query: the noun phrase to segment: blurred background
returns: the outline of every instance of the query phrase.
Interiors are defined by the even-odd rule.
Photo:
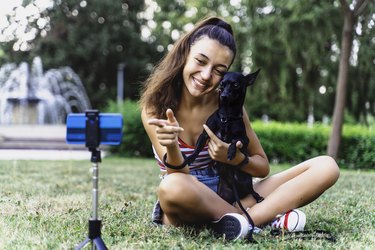
[[[280,140],[264,124],[303,124],[304,128],[318,128],[323,134],[318,140],[313,135],[312,144],[301,148],[303,157],[324,153],[340,158],[352,151],[354,145],[358,149],[350,160],[342,160],[348,165],[356,165],[355,160],[366,155],[363,165],[372,168],[375,164],[375,154],[373,149],[375,118],[375,0],[335,0],[331,1],[291,0],[143,0],[89,0],[0,0],[0,125],[25,124],[53,125],[64,124],[67,114],[93,108],[106,112],[124,112],[125,148],[114,149],[115,153],[138,156],[150,156],[151,152],[139,119],[137,104],[142,84],[153,68],[183,33],[191,29],[198,20],[206,16],[218,15],[232,24],[239,51],[231,70],[248,73],[261,67],[261,73],[255,85],[247,92],[246,109],[252,120],[260,122],[256,126],[265,145],[273,155],[277,147],[274,142]],[[299,138],[308,132],[293,128],[291,132]],[[350,132],[343,131],[344,125],[354,125]],[[285,152],[270,158],[279,161]],[[281,138],[291,138],[287,132]],[[295,153],[296,149],[291,147],[290,154]],[[284,160],[291,162],[292,156]],[[295,144],[289,140],[287,145]]]

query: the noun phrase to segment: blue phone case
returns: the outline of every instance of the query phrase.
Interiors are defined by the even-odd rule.
[[[122,137],[123,119],[121,114],[113,113],[104,113],[99,115],[99,126],[100,134],[99,132],[100,140],[100,144],[109,145],[120,145]],[[84,113],[79,113],[77,114],[68,114],[66,122],[67,131],[66,138],[66,142],[69,144],[86,144],[86,120],[87,118]]]

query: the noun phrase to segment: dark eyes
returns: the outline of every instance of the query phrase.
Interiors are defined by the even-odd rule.
[[[240,88],[240,84],[237,82],[231,82],[227,84],[234,85],[232,86],[236,89]],[[224,81],[220,81],[219,86],[218,85],[219,90],[222,90],[224,87]]]

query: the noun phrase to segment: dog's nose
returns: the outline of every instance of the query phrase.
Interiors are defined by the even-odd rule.
[[[220,100],[224,102],[226,102],[229,98],[227,94],[226,93],[222,93],[220,96]]]

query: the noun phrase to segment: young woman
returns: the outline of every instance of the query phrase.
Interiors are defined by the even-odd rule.
[[[218,92],[217,87],[222,77],[229,69],[236,55],[236,48],[231,26],[220,18],[210,17],[199,22],[193,29],[178,40],[171,51],[158,64],[146,82],[140,102],[144,127],[152,143],[157,162],[162,172],[162,179],[158,191],[158,201],[153,212],[153,221],[160,224],[177,226],[182,225],[211,224],[216,233],[225,234],[228,239],[242,238],[252,229],[243,213],[236,204],[231,204],[222,199],[217,193],[219,177],[213,161],[222,162],[233,166],[242,165],[241,170],[264,179],[254,184],[254,189],[265,199],[258,204],[250,194],[241,200],[242,205],[247,208],[247,212],[257,226],[272,222],[272,226],[293,231],[302,230],[305,225],[305,214],[297,209],[314,200],[335,183],[339,176],[339,169],[334,159],[328,156],[321,156],[308,160],[280,173],[267,177],[270,169],[267,157],[252,127],[245,109],[243,119],[250,142],[248,146],[248,157],[238,150],[236,156],[230,161],[226,159],[228,145],[215,136],[205,124],[206,120],[218,107]],[[196,141],[204,128],[210,137],[206,146],[197,159],[190,166],[185,165],[184,157],[192,153]],[[178,166],[182,168],[178,170],[167,166]],[[241,143],[237,143],[237,149],[242,147]]]

